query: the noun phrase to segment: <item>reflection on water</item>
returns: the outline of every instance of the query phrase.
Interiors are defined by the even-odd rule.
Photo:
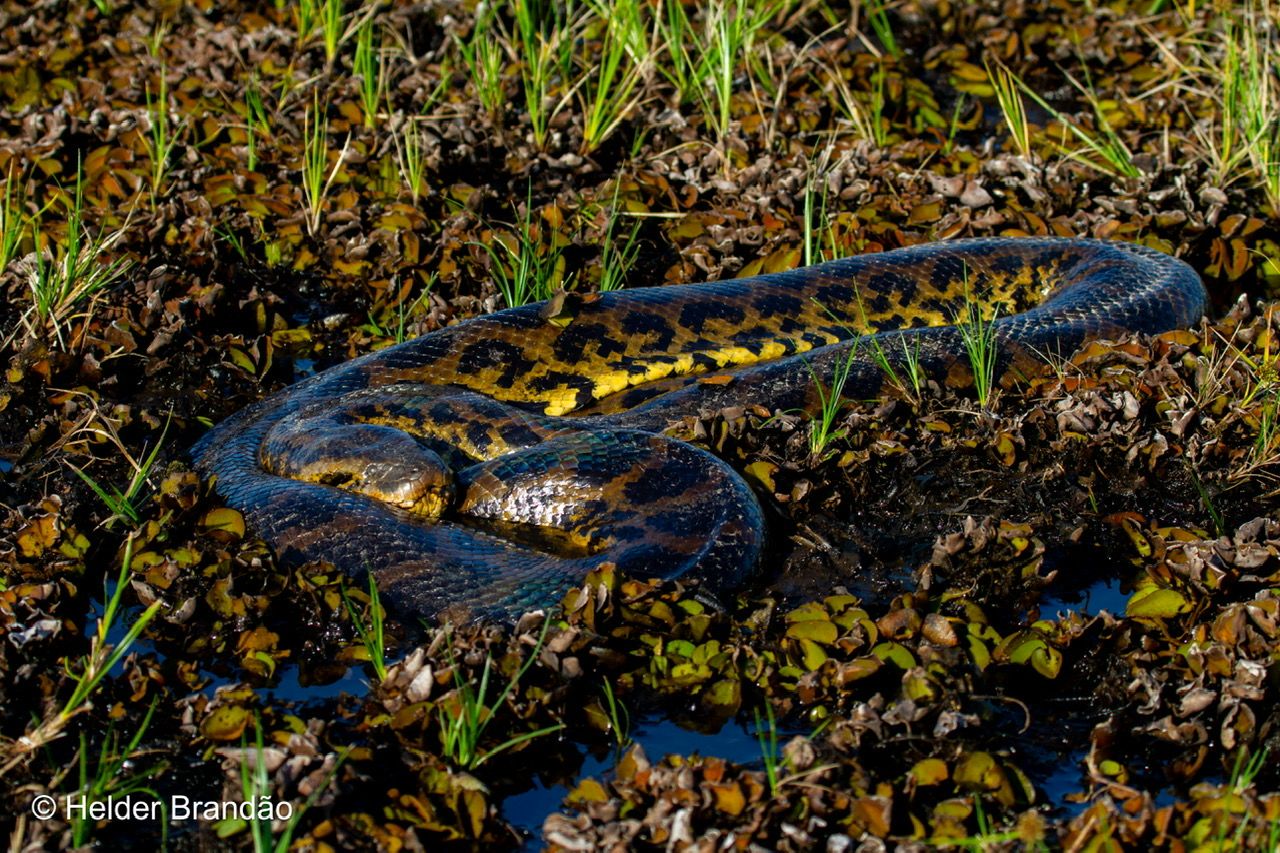
[[[1041,597],[1040,610],[1048,618],[1059,612],[1072,611],[1079,612],[1087,616],[1094,616],[1105,610],[1115,616],[1123,616],[1130,593],[1126,589],[1126,585],[1120,576],[1099,578],[1083,588],[1069,590],[1052,587]]]

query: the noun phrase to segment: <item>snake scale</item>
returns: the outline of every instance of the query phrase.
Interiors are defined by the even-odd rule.
[[[692,416],[729,406],[758,404],[777,410],[813,406],[816,387],[846,369],[845,397],[860,400],[882,394],[887,372],[871,355],[874,341],[891,360],[912,352],[929,377],[971,382],[959,315],[978,301],[1000,311],[992,326],[1000,377],[1053,350],[1066,355],[1090,338],[1136,332],[1155,333],[1195,324],[1206,306],[1203,284],[1187,264],[1159,252],[1130,244],[1063,238],[979,238],[921,245],[743,279],[559,297],[467,320],[320,372],[236,414],[206,434],[192,451],[198,468],[288,564],[322,559],[353,575],[374,572],[384,599],[405,615],[508,615],[551,603],[605,560],[635,577],[700,576],[712,591],[732,589],[754,568],[765,537],[761,508],[750,486],[724,460],[669,433]]]

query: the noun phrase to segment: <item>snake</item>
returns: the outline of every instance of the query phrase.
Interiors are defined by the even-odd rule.
[[[1054,355],[1068,355],[1090,339],[1168,331],[1196,324],[1206,308],[1206,288],[1189,264],[1151,248],[1129,243],[1062,237],[982,237],[921,244],[737,279],[592,292],[559,292],[551,299],[469,318],[316,373],[240,411],[206,433],[192,449],[195,466],[287,566],[324,562],[357,579],[371,574],[393,612],[424,618],[508,617],[555,604],[593,570],[610,563],[627,578],[696,578],[711,597],[736,590],[750,577],[767,546],[762,503],[742,473],[691,438],[698,419],[734,407],[811,411],[839,382],[844,400],[877,399],[906,371],[962,388],[973,385],[975,341],[986,348],[994,381],[1007,384]]]

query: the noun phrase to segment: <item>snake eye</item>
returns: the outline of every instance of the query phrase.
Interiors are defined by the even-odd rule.
[[[452,473],[436,453],[420,447],[420,451],[412,460],[378,460],[368,463],[359,477],[346,484],[345,488],[356,491],[408,512],[420,521],[435,522],[453,502],[454,488]]]
[[[451,478],[441,482],[431,484],[408,510],[417,519],[428,522],[436,522],[453,503],[455,491]]]

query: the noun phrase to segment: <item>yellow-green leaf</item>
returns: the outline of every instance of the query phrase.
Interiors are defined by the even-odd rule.
[[[963,757],[956,766],[954,777],[957,785],[991,791],[999,789],[1004,781],[1004,773],[990,754],[983,751],[977,751]]]
[[[245,524],[243,516],[240,512],[232,508],[220,507],[208,511],[201,519],[200,526],[207,531],[217,531],[229,539],[241,539],[245,534]]]
[[[814,620],[829,621],[829,613],[819,602],[809,602],[787,613],[784,618],[787,623],[796,623]]]
[[[927,758],[916,763],[909,772],[911,778],[917,786],[926,786],[938,784],[946,780],[950,774],[946,762],[936,758]]]
[[[917,663],[911,652],[904,646],[895,642],[884,642],[877,645],[871,651],[882,660],[893,663],[904,670],[912,669]]]
[[[797,622],[788,626],[786,634],[788,638],[799,640],[806,640],[825,645],[829,645],[835,642],[838,634],[837,626],[829,621],[822,621],[813,620],[809,621]]]
[[[247,726],[250,719],[249,710],[239,705],[227,705],[215,709],[201,722],[200,729],[202,735],[211,740],[222,741],[232,741],[238,739]]]
[[[818,669],[828,659],[828,655],[818,644],[806,639],[801,639],[800,644],[805,668],[811,671]]]
[[[591,778],[587,778],[581,781],[573,791],[565,798],[572,803],[597,802],[608,802],[609,797],[601,783]]]
[[[1126,605],[1126,616],[1138,618],[1169,618],[1189,610],[1190,605],[1182,594],[1174,589],[1151,587],[1135,592]]]

